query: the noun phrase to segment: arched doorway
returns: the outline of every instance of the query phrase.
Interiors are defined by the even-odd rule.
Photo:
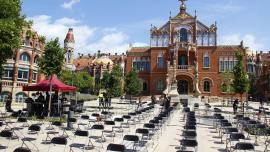
[[[188,82],[187,80],[179,80],[178,83],[178,93],[181,95],[188,94],[189,87]]]

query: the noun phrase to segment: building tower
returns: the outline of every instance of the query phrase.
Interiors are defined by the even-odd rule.
[[[65,57],[65,68],[68,70],[74,70],[73,65],[74,67],[73,62],[73,58],[74,52],[75,42],[74,38],[73,29],[71,28],[69,28],[68,32],[64,41],[64,45]]]
[[[258,53],[256,53],[256,75],[257,79],[259,79],[261,75],[263,66],[262,59],[261,54],[262,56],[262,52]]]

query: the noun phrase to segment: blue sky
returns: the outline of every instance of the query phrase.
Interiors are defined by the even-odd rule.
[[[69,27],[74,27],[76,45],[76,52],[87,54],[94,54],[98,49],[108,52],[125,52],[131,42],[135,46],[143,46],[149,44],[149,30],[151,24],[160,26],[168,20],[171,11],[173,16],[179,12],[180,1],[176,0],[86,0],[23,0],[23,13],[30,19],[34,21],[34,29],[38,31],[41,35],[45,35],[48,39],[58,37],[62,42]],[[268,8],[270,1],[266,0],[253,1],[249,0],[187,0],[187,11],[193,16],[196,9],[200,21],[207,25],[212,25],[216,20],[218,24],[218,40],[219,44],[240,44],[240,40],[244,40],[244,45],[250,47],[253,51],[259,50],[266,51],[270,50],[270,33],[269,29],[270,21],[270,11]]]

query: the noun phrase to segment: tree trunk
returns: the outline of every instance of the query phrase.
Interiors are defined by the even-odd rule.
[[[50,81],[50,95],[48,109],[48,116],[49,118],[51,113],[51,109],[52,95],[52,81],[51,83],[52,79],[52,75],[51,74]]]

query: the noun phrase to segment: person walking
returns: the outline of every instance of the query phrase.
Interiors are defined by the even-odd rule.
[[[142,105],[141,101],[141,97],[139,97],[139,99],[137,109],[139,109]]]
[[[11,109],[12,97],[11,93],[9,93],[6,100],[6,104],[5,107],[7,112],[13,112],[12,107]]]
[[[238,99],[235,99],[233,105],[233,111],[235,115],[237,112],[239,101]]]
[[[100,92],[99,96],[98,94],[99,104],[99,109],[100,111],[103,106],[103,99],[104,97],[102,92]]]
[[[107,109],[109,105],[109,103],[108,94],[106,93],[104,93],[104,105],[105,109]]]
[[[153,106],[156,102],[156,99],[154,95],[152,95],[151,98],[151,103]]]

